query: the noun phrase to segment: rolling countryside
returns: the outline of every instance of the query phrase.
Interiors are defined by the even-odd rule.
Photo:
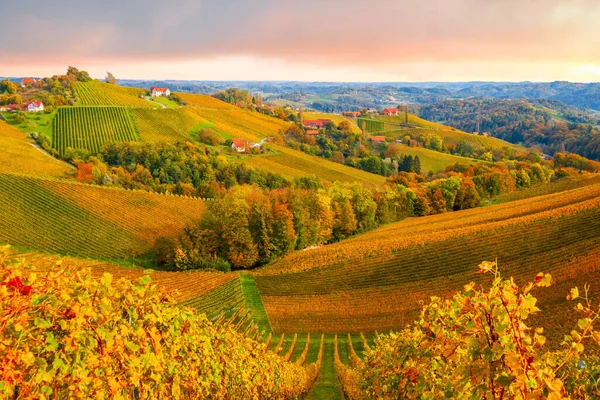
[[[29,109],[40,102],[29,100],[24,108],[1,110],[0,137],[0,298],[10,324],[0,330],[0,337],[17,350],[11,350],[0,341],[0,354],[11,361],[12,383],[0,377],[0,391],[6,398],[275,398],[280,399],[503,398],[497,385],[513,392],[505,398],[551,398],[549,393],[574,393],[571,398],[592,398],[598,391],[580,371],[596,371],[597,311],[592,304],[600,295],[600,164],[578,154],[557,152],[551,157],[533,148],[459,130],[398,111],[403,107],[330,114],[263,101],[263,95],[232,88],[209,95],[182,92],[175,84],[161,82],[146,88],[120,86],[109,72],[103,83],[70,66],[67,75],[37,81],[23,80],[15,91],[27,99],[63,90],[66,101],[46,111]],[[530,396],[514,397],[524,376],[529,378]],[[71,379],[81,370],[93,383]]]

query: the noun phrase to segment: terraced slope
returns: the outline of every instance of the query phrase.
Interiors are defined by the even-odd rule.
[[[199,116],[214,124],[213,128],[227,138],[242,138],[251,141],[258,141],[263,138],[275,135],[281,130],[285,130],[290,126],[289,122],[270,117],[260,113],[237,108],[231,109],[223,109],[200,107],[191,107],[189,108]]]
[[[106,143],[140,141],[139,137],[131,116],[129,108],[105,106],[96,106],[92,107],[60,107],[56,116],[53,121],[53,141],[52,145],[60,154],[64,154],[67,148],[84,149],[94,153],[99,152]]]
[[[350,167],[307,154],[299,151],[276,145],[269,145],[269,147],[277,151],[278,154],[257,157],[253,157],[248,163],[252,166],[276,172],[281,174],[288,179],[293,179],[300,176],[315,175],[326,181],[355,182],[360,181],[375,184],[382,184],[386,181],[385,177]]]
[[[450,154],[438,152],[420,147],[411,147],[403,145],[399,153],[400,156],[409,155],[413,156],[418,156],[420,161],[422,174],[426,174],[430,171],[436,172],[444,169],[449,165],[457,163],[464,164],[470,164],[483,163],[483,161],[465,157],[457,156]]]
[[[140,97],[144,95],[145,91],[141,89],[104,83],[97,81],[90,81],[88,82],[76,82],[75,89],[81,105],[104,105],[121,106],[138,107],[155,108],[153,104]]]
[[[600,267],[600,183],[581,188],[489,207],[427,217],[408,219],[340,243],[309,251],[295,253],[256,273],[256,282],[274,331],[290,332],[294,331],[353,332],[397,329],[412,321],[421,301],[427,301],[431,295],[445,295],[459,289],[471,280],[480,281],[484,278],[476,273],[476,266],[480,261],[498,258],[505,276],[515,276],[518,282],[532,278],[539,271],[554,273],[559,281],[575,275],[580,283],[585,279],[599,281],[594,271]],[[552,307],[569,307],[566,303],[558,301]],[[600,281],[596,288],[600,294]]]
[[[500,149],[506,147],[517,150],[525,150],[522,146],[515,145],[497,138],[471,134],[443,125],[424,120],[413,115],[409,115],[409,123],[417,128],[406,128],[399,126],[405,122],[404,115],[400,116],[377,116],[376,118],[385,122],[385,132],[380,133],[390,139],[397,139],[402,138],[406,135],[414,136],[421,135],[437,135],[442,138],[444,142],[457,144],[463,141],[474,145],[492,149]]]
[[[40,179],[22,175],[0,174],[0,242],[23,246],[42,251],[67,255],[76,255],[98,259],[129,258],[148,252],[158,237],[163,236],[177,237],[188,223],[200,217],[205,209],[205,203],[197,199],[105,188],[82,184]]]
[[[166,141],[170,142],[186,140],[190,140],[190,131],[199,124],[204,122],[208,125],[213,125],[187,108],[169,109],[156,109],[136,108],[131,110],[132,115],[142,141],[147,142],[155,142]]]
[[[5,123],[0,121],[0,172],[19,173],[41,176],[63,177],[73,172],[73,168],[68,165],[53,158],[34,146],[32,142],[16,129]]]
[[[188,105],[193,106],[197,106],[205,108],[222,109],[239,110],[239,108],[231,104],[222,101],[210,96],[199,94],[194,94],[179,92],[175,93],[181,100],[185,101]]]

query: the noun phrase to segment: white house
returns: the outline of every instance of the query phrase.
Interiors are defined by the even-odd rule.
[[[162,88],[152,87],[150,88],[151,92],[151,96],[154,97],[159,97],[163,96],[167,97],[170,96],[171,93],[169,89],[167,88]]]
[[[30,101],[26,103],[25,106],[26,111],[31,112],[37,112],[44,111],[44,106],[42,102]]]

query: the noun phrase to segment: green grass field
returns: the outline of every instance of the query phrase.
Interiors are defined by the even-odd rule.
[[[147,99],[152,103],[158,103],[159,106],[164,106],[169,109],[175,109],[180,107],[178,103],[166,97],[153,97],[155,98],[151,98]]]

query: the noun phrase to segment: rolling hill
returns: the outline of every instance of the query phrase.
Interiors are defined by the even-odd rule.
[[[414,136],[423,135],[438,135],[443,141],[448,143],[457,144],[463,141],[478,147],[493,149],[501,149],[505,147],[516,150],[524,150],[524,147],[510,143],[500,139],[467,133],[441,124],[424,120],[409,113],[409,123],[412,127],[403,127],[405,119],[404,115],[394,116],[377,116],[376,118],[385,122],[385,132],[380,133],[391,139],[403,138],[406,135]]]
[[[0,242],[21,246],[47,252],[101,259],[130,259],[150,251],[156,239],[162,236],[178,237],[187,224],[201,216],[205,208],[204,200],[163,195],[139,191],[129,191],[56,180],[44,179],[31,176],[3,173],[0,178]]]
[[[309,155],[300,151],[272,144],[268,147],[278,152],[278,154],[254,157],[249,160],[248,164],[257,168],[261,168],[279,173],[289,179],[293,179],[297,177],[309,175],[315,175],[326,181],[332,182],[336,181],[345,182],[353,182],[360,181],[373,184],[382,184],[386,181],[385,177],[350,167],[321,158]]]
[[[274,331],[368,332],[398,329],[411,322],[420,307],[419,303],[434,295],[445,295],[457,290],[470,281],[481,282],[483,278],[476,274],[476,267],[481,261],[498,259],[503,273],[520,281],[531,278],[541,271],[553,273],[559,283],[580,273],[579,281],[597,282],[597,278],[589,273],[600,264],[600,180],[596,180],[583,187],[483,208],[419,218],[412,218],[342,242],[313,250],[294,253],[255,273],[256,282]],[[551,306],[561,310],[568,306],[564,301]],[[600,285],[596,285],[595,293],[600,293]]]
[[[81,105],[87,106],[94,105],[109,105],[118,106],[141,107],[152,108],[156,106],[142,98],[145,92],[143,89],[139,89],[111,84],[97,81],[90,81],[88,82],[76,82],[75,89]]]
[[[5,123],[0,121],[0,172],[17,173],[45,176],[58,177],[65,177],[74,173],[74,168],[67,164],[55,159],[38,148],[20,132],[11,126]]]

